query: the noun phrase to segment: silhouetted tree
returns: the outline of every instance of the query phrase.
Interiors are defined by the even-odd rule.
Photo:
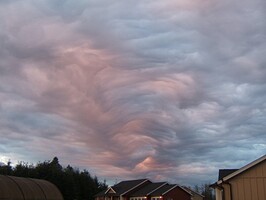
[[[19,162],[16,166],[12,168],[10,161],[7,165],[0,165],[0,174],[7,175],[11,175],[23,177],[27,177],[43,179],[47,180],[53,183],[58,187],[62,194],[65,200],[71,200],[75,199],[80,200],[94,200],[93,196],[97,193],[107,188],[107,184],[99,182],[97,177],[91,177],[90,173],[86,170],[81,171],[77,168],[75,169],[69,165],[64,168],[60,165],[59,160],[56,156],[50,161],[46,161],[37,163],[36,166],[29,164],[25,162]]]
[[[16,176],[25,177],[29,177],[33,178],[37,177],[36,171],[34,166],[33,164],[29,164],[24,162],[19,162],[13,169],[13,175]]]
[[[12,175],[13,172],[11,164],[11,161],[8,161],[7,165],[1,165],[0,168],[0,174],[7,175]]]
[[[215,197],[213,189],[209,187],[210,183],[209,184],[205,183],[206,184],[203,184],[199,186],[200,185],[195,185],[193,189],[196,192],[203,195],[204,196],[204,200],[215,200]]]

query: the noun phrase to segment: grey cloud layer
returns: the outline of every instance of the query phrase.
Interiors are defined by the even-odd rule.
[[[99,176],[112,180],[127,178],[147,177],[152,179],[191,184],[215,180],[218,168],[239,167],[265,153],[266,87],[265,53],[266,49],[265,27],[266,9],[264,1],[199,1],[188,2],[179,0],[173,1],[122,1],[33,1],[1,1],[0,8],[0,62],[0,136],[4,138],[0,143],[1,157],[35,162],[44,159],[48,159],[55,154],[66,163],[72,162],[76,165],[91,168]],[[30,157],[32,151],[37,152]]]

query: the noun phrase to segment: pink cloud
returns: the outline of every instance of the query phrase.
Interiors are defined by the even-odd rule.
[[[8,155],[11,159],[36,162],[58,156],[64,164],[71,164],[91,169],[100,176],[110,179],[144,177],[158,179],[176,180],[191,184],[200,180],[187,178],[191,172],[202,177],[205,165],[217,167],[235,159],[220,155],[220,150],[237,152],[236,157],[243,155],[245,151],[236,151],[239,147],[244,148],[250,147],[249,156],[253,157],[264,150],[253,145],[265,137],[265,74],[263,56],[265,49],[263,33],[265,29],[264,23],[265,13],[261,1],[200,1],[143,1],[139,3],[130,0],[126,2],[103,1],[65,2],[61,4],[50,1],[24,1],[0,2],[0,24],[4,26],[0,31],[0,120],[1,132],[0,150],[5,160]],[[216,176],[210,166],[204,181]],[[32,156],[27,152],[36,152]],[[218,153],[221,158],[218,165]]]

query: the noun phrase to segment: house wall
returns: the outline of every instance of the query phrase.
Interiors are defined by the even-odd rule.
[[[163,199],[161,200],[191,200],[191,195],[186,192],[182,189],[178,187],[177,187],[173,189],[167,193],[168,194],[163,195]]]
[[[193,194],[192,200],[203,200],[203,197],[199,195],[195,194]]]
[[[120,197],[118,196],[98,196],[93,199],[97,200],[120,200]]]
[[[95,200],[104,200],[106,198],[102,197],[96,197]]]
[[[215,192],[216,200],[222,200],[222,190],[218,188],[215,188]]]
[[[227,184],[223,184],[223,186],[225,190],[225,200],[266,200],[266,160],[251,168],[228,181],[231,184],[232,194],[233,199],[230,199],[230,186]]]
[[[222,197],[224,195],[224,200],[231,200],[230,195],[231,195],[230,192],[230,186],[228,184],[224,184],[222,185],[224,189],[224,193],[223,192]]]
[[[114,195],[113,200],[120,200],[120,197],[119,196],[115,196]],[[122,199],[123,199],[123,198],[122,197]]]
[[[185,187],[186,190],[192,194],[192,196],[191,200],[204,200],[204,197],[198,193],[194,191],[189,188],[187,188]]]

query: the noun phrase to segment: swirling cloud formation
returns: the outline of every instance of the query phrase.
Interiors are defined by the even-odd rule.
[[[0,5],[0,152],[2,163],[8,159],[36,162],[58,156],[63,163],[89,169],[98,176],[109,181],[137,178],[147,178],[191,185],[216,180],[218,168],[235,168],[240,167],[265,153],[266,129],[266,63],[264,57],[266,53],[266,3],[262,0],[197,0],[193,1],[177,0],[154,1],[148,0],[137,1],[93,0],[1,0]]]

